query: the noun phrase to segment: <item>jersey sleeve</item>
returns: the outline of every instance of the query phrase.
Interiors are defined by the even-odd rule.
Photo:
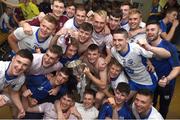
[[[148,51],[138,45],[139,44],[134,43],[135,49],[136,52],[140,55],[141,55],[146,58],[152,58],[153,57],[153,53],[150,51]]]
[[[27,36],[24,32],[22,27],[17,28],[14,32],[14,34],[18,41],[22,40],[23,39]]]
[[[109,104],[105,103],[101,108],[99,112],[98,119],[105,119],[107,117],[112,118],[112,112],[113,112],[112,108]]]

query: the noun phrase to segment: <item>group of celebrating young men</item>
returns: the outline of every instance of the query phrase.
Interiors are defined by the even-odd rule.
[[[12,61],[6,62],[0,61],[1,68],[0,71],[0,90],[2,91],[0,97],[0,107],[9,104],[13,105],[13,117],[17,118],[30,117],[27,112],[38,113],[44,113],[42,118],[49,119],[139,119],[165,119],[168,112],[168,110],[173,94],[175,86],[175,79],[180,73],[178,54],[176,48],[169,42],[173,35],[173,30],[177,27],[178,23],[176,17],[178,13],[177,10],[172,8],[168,10],[165,17],[160,23],[156,21],[149,21],[145,24],[142,20],[142,14],[137,8],[131,8],[131,4],[127,2],[122,3],[119,9],[112,10],[109,14],[104,10],[91,11],[87,12],[83,5],[76,6],[72,5],[67,6],[65,10],[73,10],[69,12],[75,14],[71,16],[63,15],[65,9],[64,4],[61,0],[54,0],[52,4],[52,13],[47,14],[41,13],[38,17],[31,20],[20,21],[18,28],[9,35],[8,42],[12,50]],[[79,76],[72,75],[72,71],[67,68],[67,64],[72,61],[79,59],[87,65],[82,72],[86,77],[86,88],[82,101],[80,101],[77,92],[77,85],[81,82]],[[158,95],[160,95],[160,100],[159,113],[154,107],[157,103]],[[168,23],[172,23],[169,34],[166,29]],[[33,118],[38,118],[35,114]],[[161,29],[164,24],[164,30]]]

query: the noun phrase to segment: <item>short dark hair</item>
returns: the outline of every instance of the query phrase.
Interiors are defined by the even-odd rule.
[[[72,99],[73,102],[75,98],[75,97],[71,91],[67,91],[62,95],[61,99],[63,96],[66,96],[71,99]]]
[[[115,59],[111,59],[109,64],[108,65],[109,69],[112,65],[115,65],[121,68],[123,68],[121,64]]]
[[[61,47],[57,45],[52,45],[48,50],[53,53],[58,55],[59,59],[63,54],[63,51]]]
[[[178,14],[178,9],[175,7],[169,7],[166,11],[166,16],[168,13],[177,12]]]
[[[87,9],[86,11],[85,6],[84,4],[78,4],[76,5],[76,9],[75,13],[78,11],[76,10],[85,11],[87,14]]]
[[[146,26],[153,24],[160,26],[159,22],[156,20],[149,20],[146,22]]]
[[[124,34],[125,38],[128,38],[129,37],[128,33],[125,29],[121,28],[120,28],[116,30],[111,34]]]
[[[21,56],[21,57],[29,59],[32,63],[33,59],[33,57],[32,52],[27,49],[22,49],[20,50],[15,54],[20,56]]]
[[[68,68],[67,67],[63,67],[57,72],[62,72],[64,74],[69,77],[70,76],[70,72]]]
[[[123,6],[127,5],[131,8],[130,9],[132,8],[132,4],[128,1],[125,1],[121,3],[120,6],[120,7]]]
[[[80,26],[79,29],[81,29],[85,31],[91,32],[92,34],[93,30],[93,25],[87,22],[83,22]]]
[[[118,92],[123,92],[127,94],[128,96],[130,92],[130,88],[129,84],[124,82],[120,82],[120,84],[119,82],[116,88],[116,90],[120,91]]]
[[[99,53],[99,49],[98,45],[94,44],[92,44],[88,46],[87,50],[90,51],[94,51],[98,50]]]
[[[96,93],[94,90],[90,89],[86,89],[84,93],[85,96],[85,94],[89,94],[92,95],[95,99]]]
[[[114,9],[110,12],[110,16],[112,16],[116,18],[120,18],[121,21],[123,15],[121,10],[119,9]]]
[[[146,96],[149,96],[151,99],[152,101],[153,97],[153,92],[148,89],[141,89],[137,91],[137,95],[138,94]]]

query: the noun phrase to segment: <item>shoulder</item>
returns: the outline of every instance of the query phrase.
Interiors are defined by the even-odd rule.
[[[164,120],[160,113],[153,107],[152,106],[152,110],[150,115],[148,119],[153,119]]]

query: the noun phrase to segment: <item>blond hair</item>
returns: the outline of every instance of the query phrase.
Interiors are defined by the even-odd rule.
[[[142,18],[142,14],[139,9],[134,8],[130,10],[129,15],[129,16],[133,14],[139,14],[140,18]]]

